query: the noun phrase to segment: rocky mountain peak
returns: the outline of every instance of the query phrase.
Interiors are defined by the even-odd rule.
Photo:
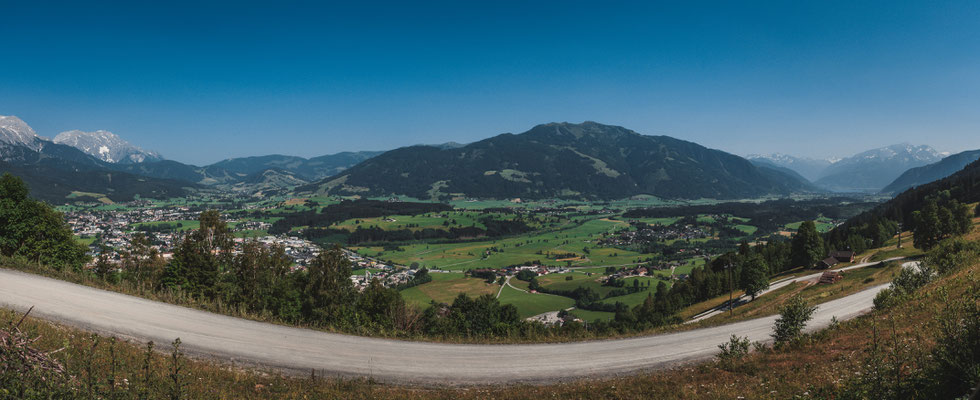
[[[103,161],[113,163],[140,163],[148,161],[158,161],[163,159],[161,155],[155,152],[144,150],[128,142],[109,131],[99,130],[92,132],[87,132],[79,130],[73,130],[59,133],[53,141],[57,143],[74,147],[86,153]]]

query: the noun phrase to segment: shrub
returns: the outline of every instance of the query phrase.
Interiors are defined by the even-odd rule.
[[[901,293],[896,292],[893,288],[885,288],[876,295],[873,301],[874,308],[878,310],[883,310],[899,304],[904,300],[905,296]]]
[[[933,279],[934,275],[933,271],[924,263],[920,263],[918,267],[911,266],[902,268],[898,276],[892,282],[891,288],[901,294],[909,294],[929,283]]]
[[[933,364],[927,369],[928,381],[935,385],[934,391],[942,397],[951,398],[967,395],[980,384],[980,285],[975,284],[967,295],[960,299],[945,301],[946,308],[936,319],[939,330],[936,347],[932,351]],[[980,392],[974,392],[974,399]]]
[[[774,330],[772,336],[778,346],[798,339],[801,335],[804,328],[811,318],[816,309],[816,306],[811,306],[802,296],[798,295],[791,299],[788,303],[780,308],[780,317],[775,321]]]
[[[936,269],[939,274],[944,275],[976,260],[980,254],[980,243],[968,241],[963,239],[951,239],[939,243],[937,247],[928,252],[925,258],[925,264],[932,266]]]
[[[731,369],[749,353],[750,343],[749,339],[746,336],[741,338],[733,334],[728,342],[718,345],[718,348],[722,351],[716,356],[724,369]]]

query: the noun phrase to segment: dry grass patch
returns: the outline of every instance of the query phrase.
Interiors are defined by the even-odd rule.
[[[486,294],[491,294],[495,295],[499,289],[499,285],[486,283],[484,280],[475,278],[463,278],[454,280],[442,281],[435,281],[422,285],[418,286],[418,289],[435,301],[445,303],[451,303],[460,293],[464,293],[472,297],[477,297]]]

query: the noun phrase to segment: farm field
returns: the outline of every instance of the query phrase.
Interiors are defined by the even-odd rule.
[[[385,251],[383,247],[352,247],[359,253],[366,256],[389,260],[397,264],[406,265],[417,263],[426,267],[453,270],[465,270],[479,268],[498,268],[536,260],[545,265],[561,266],[567,264],[563,261],[556,261],[557,255],[572,255],[574,264],[583,266],[629,264],[634,263],[642,254],[633,251],[611,248],[598,248],[592,242],[599,234],[610,232],[629,225],[624,222],[608,220],[594,219],[577,226],[559,231],[524,235],[505,239],[443,244],[425,243],[398,246],[401,250],[393,251]],[[584,252],[584,248],[589,248],[589,253]]]
[[[824,233],[829,231],[835,227],[834,221],[825,217],[821,217],[813,221],[814,222],[818,232]],[[798,230],[803,221],[800,221],[784,225],[786,229],[794,231]]]
[[[570,298],[561,296],[539,293],[532,293],[521,291],[508,286],[504,286],[499,299],[502,304],[512,304],[516,307],[521,318],[526,318],[547,312],[565,309],[572,307],[576,302]]]
[[[199,221],[195,220],[178,220],[176,221],[169,221],[147,222],[134,224],[129,227],[134,230],[141,230],[150,227],[154,227],[180,224],[176,231],[186,231],[199,229],[200,225]],[[229,228],[232,228],[231,224],[229,224]]]
[[[423,307],[428,306],[431,301],[443,303],[451,303],[461,293],[465,293],[471,297],[476,297],[486,294],[496,295],[499,285],[487,283],[481,279],[464,277],[463,273],[431,273],[433,281],[400,291],[407,304]]]

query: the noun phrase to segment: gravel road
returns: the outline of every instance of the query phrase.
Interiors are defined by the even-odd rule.
[[[101,290],[11,270],[0,269],[0,305],[23,312],[35,306],[31,315],[101,333],[165,344],[179,336],[187,353],[306,374],[313,368],[320,375],[360,376],[393,383],[466,385],[511,382],[545,383],[586,377],[607,376],[670,366],[683,362],[710,357],[717,352],[717,345],[728,340],[732,333],[755,341],[768,340],[775,316],[683,332],[625,339],[553,344],[502,345],[466,345],[400,341],[335,334],[244,320]],[[887,286],[882,285],[820,305],[809,327],[816,328],[826,327],[834,315],[842,321],[868,311],[876,293]]]

